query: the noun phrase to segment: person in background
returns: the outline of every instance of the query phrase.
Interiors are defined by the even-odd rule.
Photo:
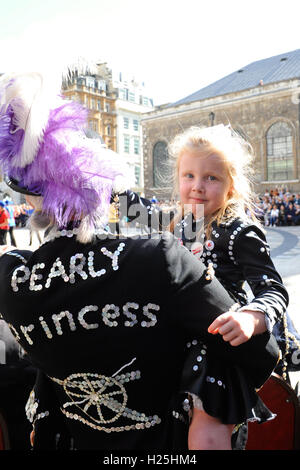
[[[9,232],[9,216],[5,206],[5,202],[0,201],[0,245],[4,245],[8,242],[6,241],[8,230]]]
[[[295,225],[300,225],[300,204],[295,204],[295,217],[294,221]]]
[[[8,232],[10,236],[11,245],[17,246],[16,240],[14,234],[14,229],[16,225],[14,214],[14,207],[13,203],[11,199],[6,198],[4,201],[5,205],[5,207],[9,215],[9,219],[8,221],[9,227]]]
[[[285,207],[282,203],[279,208],[278,221],[278,225],[280,226],[284,226],[286,225],[285,212]]]
[[[26,206],[25,210],[28,218],[28,225],[27,223],[29,230],[29,246],[33,245],[33,239],[34,235],[36,235],[38,242],[39,246],[42,242],[42,238],[39,230],[32,226],[31,227],[30,221],[30,217],[33,215],[34,211],[34,206],[33,208],[32,204],[28,203]]]
[[[278,224],[279,214],[279,210],[276,205],[277,204],[274,204],[270,212],[270,226],[277,226]]]
[[[286,206],[285,215],[286,225],[290,226],[295,224],[295,208],[293,203],[291,202],[289,202],[287,208]]]
[[[119,235],[120,233],[120,217],[118,207],[118,198],[119,197],[115,196],[109,207],[109,215],[108,220],[109,230],[110,230],[112,234],[116,234]]]

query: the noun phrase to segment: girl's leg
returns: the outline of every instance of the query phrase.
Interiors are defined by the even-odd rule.
[[[234,428],[234,424],[223,424],[220,420],[209,415],[205,411],[195,408],[193,410],[193,414],[189,429],[188,442],[188,446],[189,450],[232,450],[231,441],[231,436]]]

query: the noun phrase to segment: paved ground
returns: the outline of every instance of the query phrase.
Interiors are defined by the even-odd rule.
[[[277,227],[267,228],[267,237],[271,250],[271,256],[276,267],[283,279],[285,285],[289,293],[290,299],[289,311],[296,327],[300,331],[300,226],[294,227]]]

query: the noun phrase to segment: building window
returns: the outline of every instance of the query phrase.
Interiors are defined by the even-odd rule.
[[[130,147],[130,139],[128,135],[124,135],[124,151],[125,153],[129,153]]]
[[[91,98],[90,101],[90,107],[91,109],[95,109],[95,99]]]
[[[140,145],[139,138],[134,138],[134,154],[138,154],[137,155],[140,153],[140,148],[139,150]]]
[[[128,100],[128,89],[126,89],[120,88],[119,91],[119,98],[123,100]]]
[[[107,125],[106,129],[106,133],[109,137],[111,134],[111,126],[109,125]]]
[[[133,127],[134,131],[138,131],[139,127],[139,123],[138,120],[134,119],[133,122]]]
[[[126,129],[130,128],[129,127],[129,118],[127,117],[123,117],[123,127]]]
[[[98,80],[96,83],[98,89],[104,91],[106,91],[106,84],[105,80]]]
[[[270,127],[266,134],[267,156],[267,180],[272,181],[289,180],[293,179],[293,166],[294,161],[293,156],[293,138],[291,126],[285,122],[281,121],[274,124]]]
[[[100,111],[101,111],[101,101],[99,100],[97,100],[97,110]]]
[[[160,141],[154,145],[153,152],[153,183],[154,187],[161,187],[166,185],[166,181],[169,177],[170,173],[168,151],[166,142]]]
[[[85,84],[85,78],[83,77],[77,77],[77,80],[76,78],[77,85],[82,86],[86,85]]]
[[[105,112],[109,113],[110,111],[110,106],[107,102],[105,105]]]
[[[95,79],[92,77],[87,76],[86,79],[86,86],[89,87],[90,87],[94,88],[95,86]]]
[[[134,103],[135,101],[135,93],[131,92],[129,92],[128,95],[128,99],[129,101]]]
[[[144,106],[148,106],[149,105],[149,101],[147,97],[143,97],[143,104]]]
[[[135,184],[136,186],[140,186],[140,166],[138,166],[136,165],[134,169],[135,177]]]
[[[97,121],[95,120],[90,120],[89,123],[89,129],[93,131],[97,132]]]

